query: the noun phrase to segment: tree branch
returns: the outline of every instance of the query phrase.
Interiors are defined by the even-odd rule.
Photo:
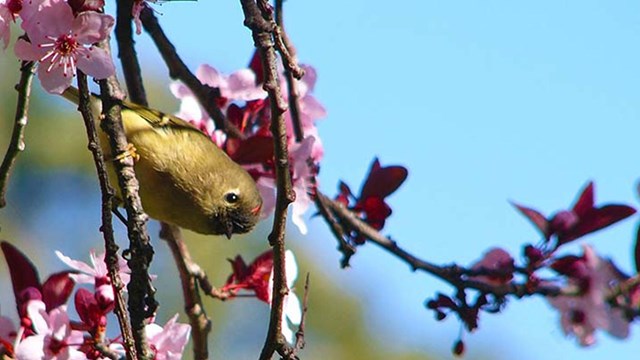
[[[138,60],[136,51],[134,46],[135,42],[133,38],[132,15],[133,0],[117,0],[117,20],[115,30],[115,34],[118,46],[119,53],[118,55],[121,61],[125,81],[129,95],[131,101],[141,105],[148,106],[146,94],[142,78],[142,72]]]
[[[112,223],[112,215],[114,191],[109,182],[103,154],[99,144],[94,117],[90,107],[89,93],[86,75],[78,71],[79,104],[78,109],[81,113],[84,121],[88,139],[88,148],[92,154],[98,177],[102,198],[101,216],[102,220],[100,230],[103,234],[106,252],[105,260],[115,296],[115,311],[123,338],[123,344],[126,350],[127,359],[134,360],[138,358],[129,318],[127,313],[123,291],[124,286],[119,275],[118,252],[119,248],[115,241]]]
[[[263,360],[269,359],[276,350],[282,355],[286,354],[289,347],[281,331],[281,322],[283,311],[283,300],[288,291],[286,283],[285,264],[285,231],[288,205],[295,200],[295,194],[292,187],[289,164],[286,129],[284,118],[284,113],[287,108],[282,95],[278,80],[277,61],[273,38],[273,33],[277,26],[274,22],[267,19],[270,15],[270,8],[267,2],[262,0],[240,0],[245,17],[244,25],[251,30],[254,44],[259,51],[264,72],[264,83],[263,87],[268,94],[271,108],[271,130],[274,140],[277,195],[273,227],[268,239],[274,250],[274,264],[273,287],[269,328],[260,357]]]
[[[200,104],[214,121],[217,129],[223,130],[230,136],[235,138],[244,139],[244,135],[237,127],[227,120],[225,116],[216,102],[220,95],[219,89],[203,84],[188,68],[177,53],[175,47],[169,40],[160,26],[156,17],[151,9],[148,7],[142,10],[140,17],[146,32],[150,35],[163,58],[169,70],[169,75],[172,79],[181,81],[190,89],[198,100]]]
[[[362,235],[369,241],[379,246],[410,266],[413,272],[419,270],[433,275],[459,289],[474,289],[484,293],[489,293],[499,297],[510,295],[520,297],[536,294],[546,296],[557,296],[565,293],[560,287],[549,285],[532,288],[524,284],[514,282],[498,285],[492,285],[482,281],[473,280],[467,276],[480,274],[456,265],[446,266],[439,266],[418,258],[402,248],[394,241],[384,236],[363,221],[355,214],[341,204],[330,199],[318,190],[317,197],[329,209],[342,225]]]
[[[290,41],[284,28],[283,11],[283,0],[275,0],[276,22],[279,28],[278,35],[282,42],[278,49],[283,58],[291,65],[285,67],[285,76],[287,83],[289,108],[296,142],[301,142],[304,138],[304,134],[300,117],[299,96],[296,79],[301,79],[305,72],[298,66],[294,47]],[[295,73],[294,77],[294,70],[298,72]]]
[[[185,311],[190,320],[193,345],[194,359],[199,360],[208,359],[209,355],[208,350],[208,336],[211,331],[211,322],[206,314],[199,291],[199,275],[203,274],[200,269],[192,260],[186,245],[183,240],[180,229],[178,227],[161,222],[161,228],[160,237],[167,242],[178,268],[183,295],[185,303]]]
[[[28,112],[31,87],[34,74],[35,63],[23,61],[21,65],[21,77],[19,83],[15,86],[18,93],[17,105],[16,109],[14,125],[11,139],[2,163],[0,166],[0,208],[6,207],[6,193],[8,185],[8,181],[11,174],[18,155],[25,149],[24,134],[28,119]]]
[[[157,305],[153,295],[155,291],[151,285],[148,273],[148,268],[153,256],[153,251],[145,224],[149,217],[143,211],[138,191],[139,187],[138,181],[135,176],[132,157],[125,157],[121,160],[114,161],[118,182],[128,221],[127,227],[130,244],[129,248],[126,252],[128,264],[131,269],[131,279],[128,287],[129,297],[128,304],[133,334],[138,355],[144,359],[150,358],[151,354],[145,335],[145,320],[155,312]],[[108,137],[113,154],[122,154],[127,152],[128,142],[125,135],[122,122],[120,101],[125,98],[116,78],[113,76],[107,79],[99,81],[100,85],[104,118],[101,122],[101,127]],[[98,44],[106,51],[110,53],[108,39]]]

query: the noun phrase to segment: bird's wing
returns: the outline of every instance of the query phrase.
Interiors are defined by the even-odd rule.
[[[173,115],[169,114],[137,104],[129,102],[123,102],[122,106],[133,111],[145,120],[153,127],[159,129],[174,129],[178,128],[196,131],[197,132],[205,136],[207,135],[189,123]]]

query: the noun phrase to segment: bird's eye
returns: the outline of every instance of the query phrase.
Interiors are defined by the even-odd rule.
[[[239,200],[239,196],[235,193],[234,192],[230,192],[225,195],[225,199],[227,202],[232,204],[237,202]]]

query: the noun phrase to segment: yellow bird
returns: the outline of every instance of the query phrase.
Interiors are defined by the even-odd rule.
[[[223,234],[230,238],[233,234],[249,232],[258,221],[262,204],[262,199],[253,178],[239,165],[232,160],[204,133],[178,117],[123,100],[121,113],[126,136],[138,156],[134,166],[140,186],[139,192],[144,210],[152,218],[203,234]],[[101,147],[106,159],[114,159],[106,135],[98,126]],[[62,95],[76,105],[80,101],[77,88],[69,87]],[[99,98],[91,95],[91,106],[95,117],[99,120],[102,106]],[[113,162],[107,162],[110,183],[119,190]]]

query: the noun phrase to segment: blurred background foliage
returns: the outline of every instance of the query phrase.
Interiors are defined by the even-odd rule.
[[[58,250],[75,259],[88,261],[88,250],[102,248],[102,238],[98,230],[100,218],[100,194],[81,119],[74,107],[60,98],[43,93],[35,79],[26,134],[26,151],[20,154],[9,186],[7,207],[0,211],[0,239],[13,243],[31,258],[44,278],[52,272],[65,269],[52,252]],[[301,295],[304,273],[311,272],[311,285],[306,339],[308,343],[301,357],[308,359],[439,359],[423,349],[405,348],[392,337],[381,339],[366,321],[362,305],[368,299],[359,297],[331,276],[331,272],[323,271],[322,267],[337,267],[337,262],[327,264],[298,246],[304,242],[296,230],[290,230],[289,244],[295,247],[300,270],[297,292]],[[211,353],[214,359],[255,359],[263,343],[268,321],[268,306],[254,299],[244,298],[223,302],[206,298],[206,311],[212,320]],[[194,260],[204,268],[214,285],[222,285],[231,271],[227,259],[241,253],[248,262],[268,247],[266,239],[271,224],[267,219],[250,235],[236,237],[231,241],[185,232]],[[148,224],[156,252],[151,271],[159,275],[155,285],[158,289],[157,297],[160,303],[159,321],[163,322],[175,313],[182,311],[182,300],[178,276],[167,248],[158,238],[158,225],[153,220]],[[0,147],[3,153],[9,142],[13,123],[16,95],[14,86],[19,77],[19,62],[8,54],[0,57]],[[165,83],[147,82],[149,98],[164,111],[175,111],[179,104],[169,93]],[[6,290],[0,298],[1,314],[16,319],[13,295]],[[0,267],[0,286],[9,289],[10,283],[6,267],[3,263]],[[125,248],[127,243],[124,226],[115,222],[120,247]],[[322,233],[330,252],[335,244],[327,232]],[[313,227],[309,237],[316,236]],[[398,311],[390,306],[389,312]],[[449,354],[439,354],[448,359]]]

